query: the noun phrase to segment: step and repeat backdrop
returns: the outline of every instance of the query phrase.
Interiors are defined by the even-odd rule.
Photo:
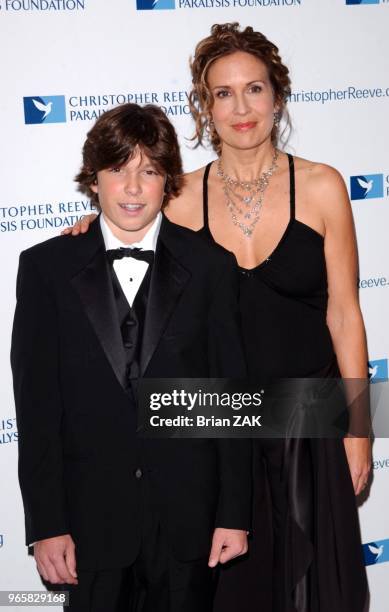
[[[17,433],[9,361],[10,337],[15,300],[15,281],[20,250],[53,236],[91,210],[91,202],[77,191],[73,179],[79,167],[82,142],[95,119],[112,106],[126,102],[160,104],[178,131],[186,170],[191,170],[215,157],[210,149],[192,149],[189,139],[193,132],[187,97],[190,83],[188,61],[197,42],[209,33],[211,24],[232,21],[255,27],[279,46],[284,62],[290,67],[293,89],[289,104],[293,128],[286,150],[339,168],[348,186],[355,218],[360,258],[360,295],[368,336],[371,384],[388,379],[389,333],[389,269],[388,246],[389,208],[389,75],[388,0],[114,0],[0,0],[0,40],[2,93],[0,97],[1,165],[0,214],[1,300],[1,363],[2,375],[0,411],[0,590],[40,590],[41,586],[32,557],[28,557],[24,542],[23,511],[17,481]],[[373,481],[367,497],[359,502],[362,536],[371,592],[370,612],[386,612],[389,575],[389,440],[383,438],[375,440]]]

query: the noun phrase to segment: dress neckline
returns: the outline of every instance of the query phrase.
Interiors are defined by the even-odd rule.
[[[290,233],[293,226],[297,224],[309,231],[323,242],[323,236],[313,228],[295,218],[295,180],[294,159],[292,155],[287,153],[289,167],[290,201],[290,216],[289,221],[277,244],[266,258],[258,264],[252,268],[245,268],[239,265],[238,268],[242,273],[249,274],[261,269],[267,265],[273,258],[284,243]],[[211,166],[213,162],[209,162],[205,169],[203,179],[203,215],[204,223],[203,227],[200,231],[205,231],[213,242],[217,244],[210,230],[209,224],[208,205],[208,179]]]

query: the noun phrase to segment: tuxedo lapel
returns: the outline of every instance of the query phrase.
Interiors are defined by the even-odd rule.
[[[122,338],[118,320],[117,310],[109,267],[107,260],[103,238],[101,233],[99,219],[92,226],[89,232],[85,237],[85,247],[82,252],[87,255],[85,264],[71,280],[71,284],[79,296],[87,316],[105,353],[108,360],[120,384],[126,388],[126,361]]]
[[[162,335],[190,276],[190,272],[177,261],[170,250],[166,237],[166,219],[162,224],[157,246],[154,265],[151,278],[149,294],[146,312],[143,337],[140,358],[140,375],[143,375],[152,357]]]

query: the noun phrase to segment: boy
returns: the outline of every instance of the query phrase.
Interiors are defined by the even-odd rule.
[[[72,612],[116,612],[128,610],[130,600],[137,610],[156,612],[206,612],[212,605],[212,566],[246,552],[250,513],[250,442],[242,440],[142,440],[136,436],[137,418],[134,388],[139,377],[244,377],[245,371],[236,314],[236,281],[233,256],[208,244],[193,232],[170,223],[160,212],[166,201],[179,192],[182,169],[177,138],[173,127],[158,107],[126,104],[105,113],[88,134],[83,151],[83,166],[77,180],[95,199],[102,212],[86,235],[54,238],[21,253],[11,354],[20,445],[19,474],[25,510],[27,544],[33,543],[37,567],[43,579],[53,584],[66,583]]]

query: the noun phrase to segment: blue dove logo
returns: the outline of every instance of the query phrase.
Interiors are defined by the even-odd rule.
[[[171,10],[175,9],[175,0],[136,0],[137,10]]]
[[[27,124],[58,123],[66,122],[66,115],[65,96],[31,96],[31,97],[23,97],[25,122]]]
[[[384,183],[382,174],[374,174],[370,175],[362,175],[352,176],[350,179],[350,186],[351,200],[356,200],[378,198],[382,198],[384,194]]]
[[[373,565],[389,561],[389,539],[378,541],[368,543],[363,545],[363,551],[364,555],[365,565]]]
[[[384,382],[388,380],[388,359],[381,359],[369,361],[368,366],[369,375],[370,383]]]
[[[380,2],[380,0],[346,0],[346,5],[351,5],[370,4],[379,4]]]

